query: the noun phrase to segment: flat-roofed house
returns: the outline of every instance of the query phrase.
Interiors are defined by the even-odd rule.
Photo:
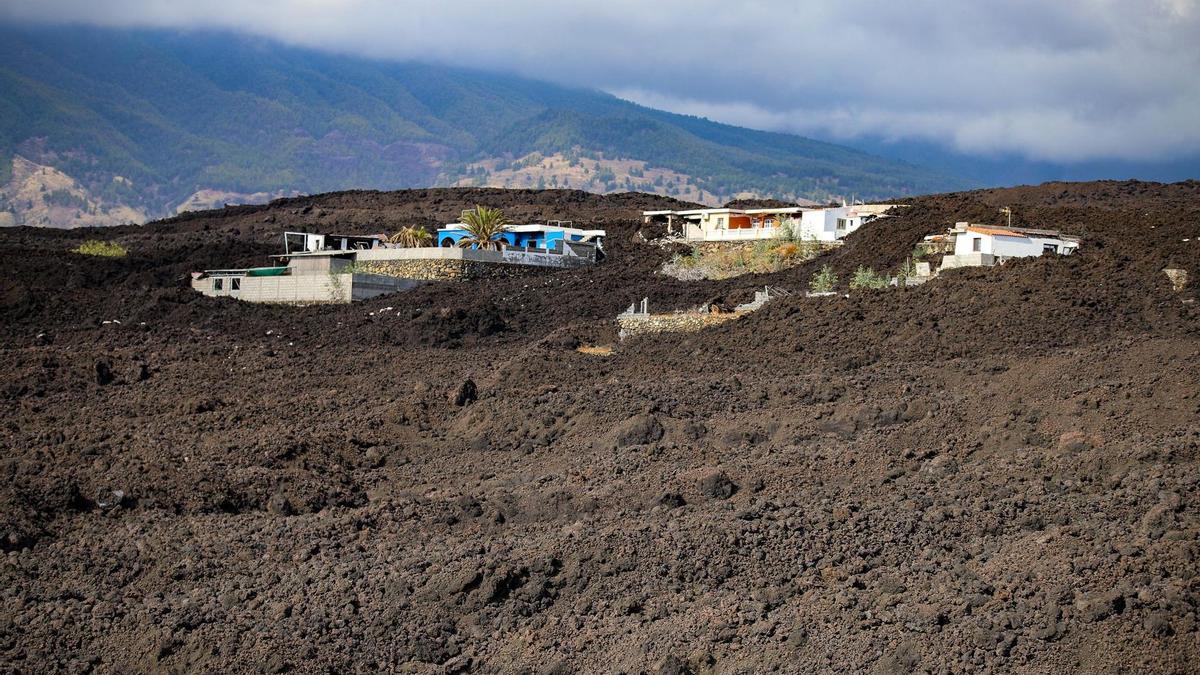
[[[511,225],[496,238],[505,248],[526,249],[557,250],[562,248],[564,242],[589,243],[593,244],[602,251],[606,231],[598,229],[584,229],[571,227],[569,222],[552,221],[547,224],[533,224]],[[464,223],[454,223],[437,229],[437,246],[447,248],[456,246],[470,235]]]
[[[723,208],[670,211],[643,211],[643,223],[665,225],[667,233],[694,242],[732,242],[779,238],[785,225],[791,228],[793,235],[803,239],[831,243],[840,240],[866,223],[883,216],[890,207],[886,205],[856,205],[824,208],[794,207],[742,209]]]
[[[953,253],[943,257],[942,269],[969,266],[988,266],[1002,263],[1007,259],[1023,257],[1034,257],[1046,254],[1069,255],[1075,252],[1081,243],[1078,237],[1063,234],[1055,230],[983,225],[960,222],[950,231],[954,239]]]
[[[796,207],[749,209],[720,208],[671,211],[643,211],[643,222],[650,224],[664,224],[668,235],[680,236],[689,241],[748,241],[778,237],[782,224],[796,221],[805,209]]]

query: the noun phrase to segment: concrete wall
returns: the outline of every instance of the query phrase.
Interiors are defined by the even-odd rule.
[[[992,235],[970,232],[968,231],[957,235],[955,239],[954,256],[959,257],[963,256],[976,255],[981,253],[991,255],[993,247],[993,239]],[[975,252],[973,241],[979,239],[980,250]]]
[[[1073,252],[1077,243],[1049,237],[1025,236],[1018,237],[999,235],[991,235],[968,231],[955,236],[955,255],[960,256],[980,253],[993,255],[1002,259],[1017,257],[1035,257],[1043,255],[1045,245],[1052,245],[1058,248],[1060,254]],[[980,239],[981,251],[973,251],[972,239]]]
[[[353,301],[360,301],[381,295],[410,289],[419,286],[422,282],[418,280],[360,273],[356,273],[352,275],[351,297]]]
[[[800,220],[800,232],[802,237],[809,238],[814,238],[819,241],[834,241],[857,229],[861,221],[854,225],[852,229],[840,231],[837,228],[837,222],[839,218],[847,218],[851,207],[836,207],[802,212]]]
[[[346,274],[310,274],[263,277],[209,277],[193,281],[192,285],[195,290],[211,297],[231,297],[248,302],[292,304],[346,303],[408,289],[419,285],[420,281],[368,274]],[[213,288],[214,279],[221,279],[223,288],[218,291]],[[234,280],[238,280],[239,290],[232,290]]]
[[[350,260],[328,256],[312,256],[310,257],[295,257],[290,259],[288,265],[291,269],[293,274],[300,273],[307,274],[314,273],[327,274],[331,272],[340,272],[350,264]]]
[[[209,277],[193,281],[193,288],[203,294],[215,297],[231,297],[250,302],[287,303],[345,303],[351,300],[352,283],[350,274],[307,274],[264,277]],[[214,282],[220,278],[223,287],[220,291],[214,289]],[[235,280],[240,286],[239,290],[232,290]]]
[[[960,255],[944,255],[939,269],[949,269],[961,267],[993,266],[996,262],[996,257],[989,253],[969,253]]]

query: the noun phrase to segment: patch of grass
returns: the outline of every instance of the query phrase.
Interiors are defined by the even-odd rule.
[[[77,254],[92,256],[115,258],[122,258],[128,256],[128,249],[115,242],[108,242],[97,240],[87,240],[71,251]]]

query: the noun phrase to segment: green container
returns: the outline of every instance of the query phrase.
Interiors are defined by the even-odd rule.
[[[276,266],[270,267],[254,268],[248,269],[246,275],[251,277],[281,276],[286,274],[288,269],[286,266]]]

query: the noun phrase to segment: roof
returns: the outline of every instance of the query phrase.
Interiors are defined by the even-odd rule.
[[[1037,237],[1058,238],[1066,240],[1076,240],[1077,238],[1062,235],[1059,231],[1055,230],[1009,227],[995,227],[971,224],[966,227],[967,231],[983,234],[998,236],[1023,237]]]

